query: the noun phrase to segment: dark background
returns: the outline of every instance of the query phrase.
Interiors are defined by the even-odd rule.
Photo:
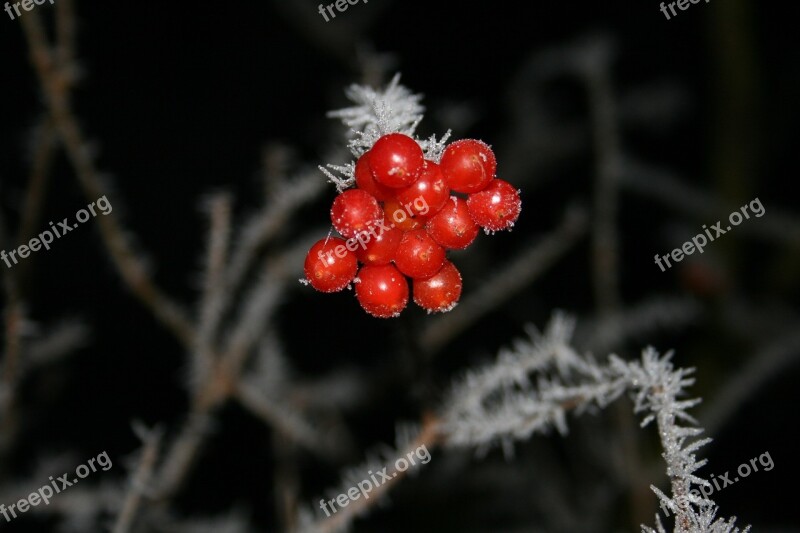
[[[800,79],[796,4],[700,2],[667,22],[655,2],[516,3],[393,2],[374,0],[353,6],[326,25],[311,3],[307,25],[298,24],[277,2],[151,3],[77,2],[82,80],[72,99],[86,135],[95,142],[100,169],[109,172],[114,187],[110,202],[151,258],[156,281],[188,306],[197,300],[205,223],[199,207],[209,190],[233,192],[238,222],[262,202],[261,155],[266,142],[280,142],[294,149],[293,168],[318,164],[343,131],[324,112],[346,105],[341,89],[360,78],[356,45],[392,54],[404,84],[425,95],[424,134],[454,128],[455,137],[480,137],[495,146],[502,175],[504,144],[513,141],[509,126],[520,113],[509,96],[510,84],[531,54],[592,35],[607,36],[616,46],[613,81],[619,95],[650,84],[666,83],[677,102],[676,111],[651,122],[622,127],[624,149],[725,200],[745,202],[758,196],[767,210],[797,210],[795,151]],[[9,477],[25,477],[42,454],[69,450],[86,459],[106,449],[116,465],[105,476],[124,477],[123,459],[139,445],[129,427],[133,418],[175,429],[185,413],[185,353],[121,285],[90,222],[29,259],[28,312],[35,324],[75,315],[92,327],[92,343],[74,356],[25,380],[25,428],[10,458]],[[696,394],[710,394],[760,346],[726,333],[716,318],[731,300],[797,311],[799,250],[749,240],[734,230],[714,251],[727,284],[712,296],[699,295],[710,316],[688,329],[619,348],[629,357],[646,344],[677,351],[677,364],[699,366]],[[755,395],[708,449],[707,475],[731,469],[768,450],[776,468],[728,488],[717,498],[723,516],[734,515],[764,531],[798,524],[794,511],[796,362]],[[321,375],[349,363],[370,371],[399,350],[428,317],[411,307],[399,321],[382,322],[364,315],[350,294],[320,295],[298,284],[280,312],[279,330],[294,368],[300,374]],[[180,513],[206,515],[245,505],[262,528],[275,528],[269,431],[236,407],[224,410],[218,429],[180,502]],[[582,316],[594,311],[587,239],[548,273],[446,348],[426,377],[443,389],[456,371],[478,363],[522,333],[524,323],[544,324],[555,307]],[[460,256],[466,296],[527,239],[551,231],[569,201],[592,202],[592,151],[587,142],[584,149],[528,171],[520,159],[508,179],[523,188],[523,211],[518,228]],[[30,65],[20,25],[0,12],[0,209],[12,230],[16,225],[32,150],[32,128],[43,115],[43,99]],[[665,254],[715,219],[684,219],[650,199],[623,192],[618,223],[622,237],[622,292],[628,304],[652,294],[696,294],[679,267],[663,273],[652,262],[653,253]],[[492,497],[435,469],[444,452],[435,453],[426,473],[397,490],[394,505],[357,524],[356,531],[470,531],[470,523],[490,523]],[[397,381],[364,410],[349,419],[363,449],[391,440],[396,419],[412,420],[436,395]],[[87,204],[62,153],[58,158],[48,193],[44,220],[62,220]],[[582,86],[564,75],[542,92],[550,115],[565,122],[585,122],[588,110]],[[327,207],[334,196],[333,187],[286,226],[282,243],[326,222]],[[337,479],[337,469],[305,459],[302,503],[309,502]],[[581,469],[580,453],[561,437],[537,437],[570,468]],[[510,468],[496,450],[484,461],[470,459],[467,477],[494,468],[500,477]],[[725,61],[743,78],[750,99],[742,103],[727,100],[740,92],[726,85]],[[508,482],[484,490],[524,507],[523,488]],[[38,532],[45,524],[28,517],[11,526]],[[728,176],[718,157],[750,165]],[[448,122],[448,110],[471,112],[461,126]],[[535,462],[535,448],[520,444],[521,462]],[[630,529],[619,501],[617,526]],[[740,8],[742,25],[726,27]],[[572,472],[582,483],[593,474]],[[49,3],[35,9],[48,18]],[[513,530],[498,520],[494,530]]]

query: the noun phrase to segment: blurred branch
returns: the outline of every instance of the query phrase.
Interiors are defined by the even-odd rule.
[[[284,403],[272,401],[256,387],[246,382],[239,382],[234,391],[234,396],[242,406],[264,422],[295,443],[322,456],[333,457],[341,456],[342,452],[334,439],[325,436],[314,429],[299,416],[291,411]]]
[[[586,214],[580,208],[571,208],[566,211],[559,227],[527,250],[503,265],[494,275],[460,303],[451,312],[431,319],[421,335],[420,344],[430,353],[435,352],[473,324],[482,316],[502,303],[535,280],[567,252],[586,231]]]
[[[770,379],[774,378],[800,358],[800,334],[796,324],[756,351],[747,361],[712,397],[706,408],[701,411],[700,419],[704,420],[709,434],[716,434],[729,423],[740,408],[753,398],[756,394]]]
[[[148,430],[143,427],[133,428],[143,442],[143,446],[140,459],[137,467],[131,475],[130,486],[121,510],[113,527],[112,533],[129,533],[134,522],[136,514],[145,493],[148,489],[156,462],[158,458],[162,435],[161,430]]]
[[[30,341],[25,350],[26,356],[22,371],[27,372],[37,367],[53,363],[75,350],[84,346],[88,341],[90,330],[83,322],[75,320],[68,320],[56,324],[49,328],[48,332],[41,337]]]
[[[593,127],[594,152],[596,173],[595,180],[592,233],[593,280],[596,305],[600,315],[614,312],[620,305],[619,270],[619,239],[616,224],[618,205],[618,182],[621,169],[621,145],[616,105],[610,73],[613,51],[610,43],[599,39],[586,46],[581,62],[583,77],[587,86]]]
[[[730,212],[740,209],[735,205],[725,204],[712,195],[686,184],[675,174],[638,161],[626,160],[622,177],[622,185],[627,189],[643,195],[683,213],[696,217],[710,224],[714,218],[721,219],[728,216]],[[769,242],[800,248],[800,219],[795,214],[765,204],[765,211],[768,215],[737,226],[736,233],[749,234]]]
[[[403,471],[397,471],[387,480],[373,488],[368,498],[359,499],[352,501],[346,506],[339,509],[333,516],[316,520],[310,519],[308,514],[302,515],[299,520],[301,524],[296,533],[334,533],[348,531],[351,524],[356,518],[366,513],[376,505],[380,505],[384,500],[388,492],[398,483],[405,478],[411,469]],[[429,452],[439,444],[442,436],[439,431],[439,420],[431,415],[426,415],[423,419],[423,425],[415,438],[395,452],[393,457],[405,457],[424,445]],[[365,467],[357,469],[366,471],[370,468]]]
[[[200,315],[197,326],[196,344],[192,353],[192,362],[194,366],[192,374],[192,389],[197,395],[200,385],[208,380],[214,364],[215,339],[223,313],[221,306],[224,299],[225,289],[224,280],[226,263],[230,240],[231,224],[231,198],[227,195],[221,194],[213,197],[209,202],[210,222],[203,290],[199,308]]]
[[[93,201],[106,195],[107,189],[100,178],[80,128],[69,103],[68,89],[70,84],[68,73],[56,64],[53,53],[48,45],[41,19],[35,10],[20,18],[30,51],[30,60],[38,76],[52,120],[61,138],[69,160],[87,197]],[[133,250],[115,215],[111,215],[96,218],[103,242],[124,282],[137,298],[187,347],[193,346],[194,332],[191,323],[182,308],[158,288],[148,276],[144,263]]]
[[[19,293],[17,281],[13,269],[0,267],[3,272],[2,276],[3,288],[6,298],[6,303],[4,315],[4,327],[5,339],[3,355],[3,365],[2,382],[0,382],[0,452],[4,452],[11,444],[16,434],[17,424],[16,408],[17,392],[21,362],[21,336],[25,314],[24,307]],[[4,218],[0,214],[0,249],[5,249],[10,243]]]
[[[676,328],[693,323],[701,312],[700,303],[690,298],[655,297],[644,301],[639,304],[620,309],[612,314],[598,317],[591,321],[585,321],[576,334],[576,345],[596,353],[609,353],[619,349],[626,342],[633,340],[644,341],[644,336],[669,328]]]

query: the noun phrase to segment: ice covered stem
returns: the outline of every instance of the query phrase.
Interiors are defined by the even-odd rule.
[[[684,411],[700,402],[699,398],[680,402],[676,400],[677,396],[683,393],[683,388],[694,383],[694,379],[688,377],[694,369],[680,369],[673,371],[670,363],[671,353],[660,359],[653,349],[649,348],[643,353],[641,366],[630,366],[633,371],[632,385],[640,384],[635,411],[640,412],[648,409],[651,413],[642,421],[642,427],[656,420],[663,451],[663,456],[667,464],[667,474],[671,481],[672,498],[668,498],[656,488],[652,487],[662,501],[676,516],[676,531],[690,531],[691,523],[690,495],[691,483],[707,486],[708,482],[697,477],[693,473],[707,461],[696,461],[693,452],[712,439],[700,439],[684,447],[686,439],[700,434],[703,429],[682,427],[678,425],[676,419],[694,420]],[[699,501],[695,503],[711,503],[707,501]]]
[[[689,376],[694,372],[693,368],[674,370],[671,362],[672,352],[661,358],[652,347],[643,351],[641,362],[624,363],[620,361],[612,362],[627,378],[630,387],[635,393],[635,413],[649,412],[642,423],[642,428],[655,420],[657,425],[668,475],[671,482],[671,497],[651,485],[664,507],[675,514],[675,533],[732,533],[740,531],[735,526],[735,516],[728,520],[722,518],[716,519],[717,508],[713,501],[700,495],[700,491],[691,487],[710,486],[710,482],[696,475],[696,471],[706,464],[706,460],[696,461],[695,452],[709,442],[711,438],[693,439],[703,432],[702,428],[681,426],[678,422],[682,420],[693,424],[697,423],[685,410],[700,404],[700,399],[677,400],[685,393],[685,388],[692,385],[695,380]],[[652,533],[666,531],[657,517],[657,530],[643,526],[642,531]]]
[[[572,320],[557,314],[542,334],[531,330],[530,340],[518,341],[512,349],[502,350],[494,362],[471,372],[455,384],[441,412],[444,443],[450,446],[465,446],[485,449],[498,443],[509,448],[513,441],[525,440],[554,428],[566,435],[568,411],[578,414],[588,409],[606,407],[624,393],[632,394],[635,414],[645,414],[642,427],[656,421],[671,484],[671,497],[651,485],[664,510],[676,515],[675,533],[731,533],[740,531],[735,526],[735,519],[716,518],[717,508],[713,501],[701,495],[700,487],[709,487],[710,483],[694,473],[707,462],[696,460],[695,452],[711,440],[695,438],[703,431],[686,411],[699,403],[700,399],[683,399],[686,388],[694,383],[692,368],[673,368],[671,352],[661,357],[653,347],[643,350],[640,360],[626,361],[612,354],[602,365],[589,356],[579,354],[570,344],[574,325]],[[658,517],[655,529],[643,526],[643,531],[650,533],[666,533]]]

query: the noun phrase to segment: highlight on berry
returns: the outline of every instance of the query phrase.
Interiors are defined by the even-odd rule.
[[[356,162],[343,166],[319,167],[339,189],[330,211],[332,225],[342,238],[330,237],[320,240],[311,247],[305,261],[306,282],[319,292],[338,292],[354,284],[356,299],[366,312],[377,318],[398,317],[407,305],[411,291],[414,303],[430,313],[451,311],[457,304],[462,290],[462,275],[447,256],[448,250],[464,250],[474,242],[481,227],[487,234],[512,229],[521,212],[520,191],[496,176],[497,160],[490,146],[478,139],[461,139],[445,145],[449,132],[438,141],[433,137],[425,140],[414,137],[414,130],[422,116],[411,112],[393,114],[376,103],[378,93],[355,85],[350,97],[362,106],[331,113],[351,127],[363,127],[348,144]],[[383,98],[390,101],[391,84]]]

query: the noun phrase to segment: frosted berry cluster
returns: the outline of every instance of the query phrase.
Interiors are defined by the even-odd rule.
[[[333,226],[341,236],[322,239],[311,247],[305,261],[305,275],[312,286],[320,292],[338,292],[355,280],[355,294],[362,308],[375,317],[386,318],[399,316],[409,300],[409,286],[407,277],[411,279],[414,303],[430,312],[445,312],[451,310],[461,297],[462,281],[459,271],[446,257],[446,250],[467,248],[475,239],[482,227],[487,233],[511,228],[518,217],[521,207],[519,192],[507,182],[496,178],[496,158],[489,146],[478,140],[467,139],[453,142],[445,148],[439,163],[425,159],[420,145],[411,137],[401,133],[390,133],[379,138],[370,149],[359,158],[354,169],[356,187],[344,191],[335,198],[330,213]]]

